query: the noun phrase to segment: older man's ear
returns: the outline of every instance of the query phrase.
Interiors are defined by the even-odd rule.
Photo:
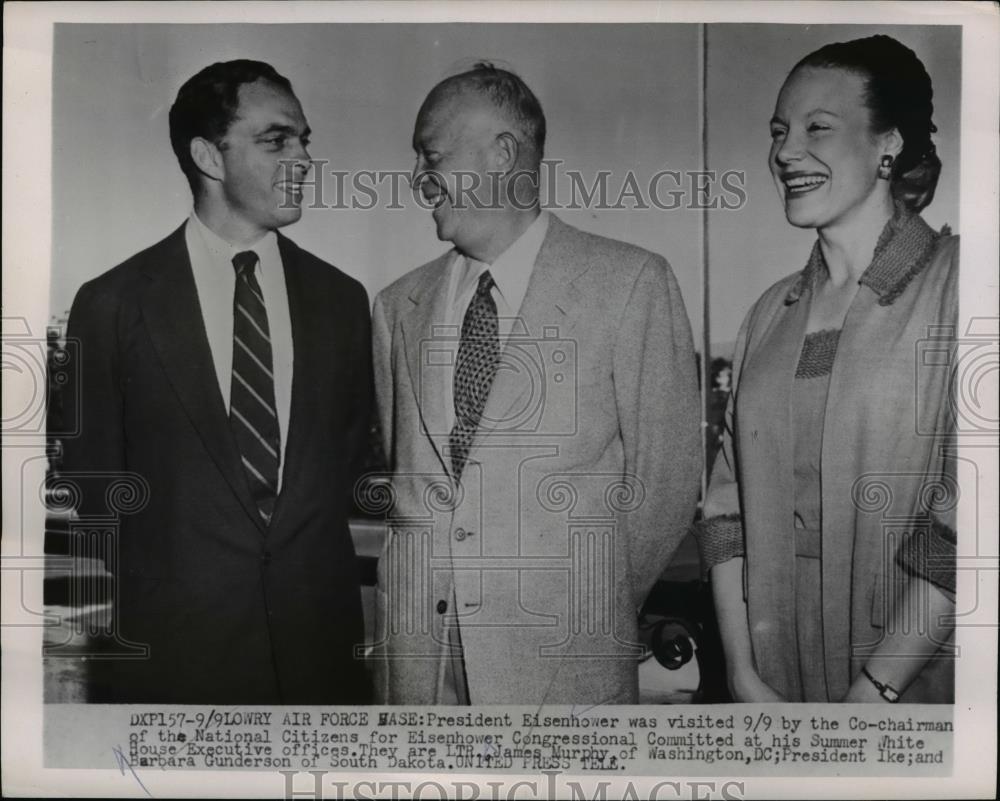
[[[496,136],[493,150],[494,170],[506,177],[518,168],[520,146],[515,136],[511,133],[505,131]]]

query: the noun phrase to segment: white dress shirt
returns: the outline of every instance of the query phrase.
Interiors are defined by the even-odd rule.
[[[185,229],[185,237],[206,332],[225,408],[229,410],[232,373],[233,334],[234,328],[233,309],[236,275],[232,260],[236,253],[252,250],[259,256],[255,274],[265,301],[272,351],[275,399],[280,436],[279,468],[278,481],[280,490],[289,422],[293,366],[293,348],[291,324],[283,266],[278,247],[276,234],[272,231],[252,245],[234,246],[211,231],[192,211]]]
[[[543,210],[533,223],[490,265],[464,256],[455,251],[450,267],[445,326],[460,333],[465,314],[475,294],[481,274],[489,269],[495,284],[491,292],[497,307],[501,353],[513,327],[525,296],[532,272],[548,228],[549,213]],[[441,371],[445,379],[445,400],[447,425],[449,430],[453,427],[455,419],[453,389],[454,369]],[[452,344],[453,355],[446,361],[453,367],[457,362],[459,339],[456,335]]]

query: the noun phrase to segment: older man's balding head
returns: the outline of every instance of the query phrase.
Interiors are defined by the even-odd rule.
[[[500,128],[514,136],[518,144],[518,168],[537,172],[543,156],[546,131],[546,121],[538,100],[524,81],[512,72],[481,61],[469,70],[445,79],[436,85],[427,96],[418,113],[417,128],[421,127],[422,122],[433,116],[453,114],[460,110],[466,112],[474,109],[493,116]]]

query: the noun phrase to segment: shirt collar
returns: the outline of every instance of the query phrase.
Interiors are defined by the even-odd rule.
[[[467,268],[463,285],[476,281],[485,270],[489,270],[499,291],[510,309],[516,313],[519,309],[526,293],[530,277],[547,232],[549,221],[549,212],[543,210],[527,229],[490,265],[466,257]]]
[[[903,204],[898,203],[893,217],[887,222],[874,249],[872,261],[857,283],[867,286],[879,296],[879,304],[884,306],[892,304],[928,263],[939,238],[950,233],[946,227],[939,233],[935,231],[917,214],[908,210]],[[814,244],[808,263],[786,296],[785,304],[790,305],[798,301],[804,292],[812,289],[818,280],[829,273],[818,239]]]
[[[280,264],[277,246],[277,234],[273,231],[269,231],[253,244],[240,246],[234,245],[216,234],[199,218],[196,212],[192,210],[190,217],[191,224],[199,235],[207,253],[213,261],[220,264],[224,262],[231,265],[233,258],[237,253],[252,250],[258,254],[258,270],[265,269],[267,264]]]

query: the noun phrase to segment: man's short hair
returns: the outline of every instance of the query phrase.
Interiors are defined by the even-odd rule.
[[[470,91],[488,100],[513,126],[520,145],[527,150],[523,158],[535,170],[543,158],[546,131],[546,120],[537,97],[521,78],[512,72],[484,61],[475,64],[471,69],[443,80],[431,91],[425,105],[449,98],[463,91]]]
[[[197,191],[199,171],[190,156],[190,143],[193,138],[200,137],[219,145],[236,116],[239,103],[238,93],[241,85],[263,80],[294,94],[290,82],[267,63],[242,59],[215,63],[203,69],[183,84],[169,113],[169,128],[172,148],[193,191]]]

